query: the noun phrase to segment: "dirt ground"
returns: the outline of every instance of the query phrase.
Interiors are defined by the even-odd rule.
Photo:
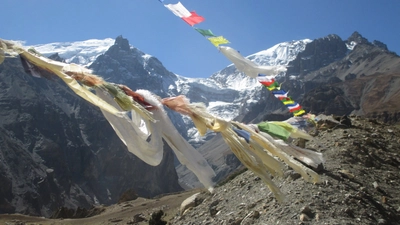
[[[106,207],[99,207],[105,210],[100,214],[92,217],[79,219],[49,219],[41,217],[34,217],[18,214],[6,214],[0,215],[0,224],[15,225],[56,225],[60,224],[67,225],[80,225],[85,224],[89,225],[134,224],[147,224],[151,213],[161,209],[165,214],[162,220],[168,220],[176,215],[179,211],[180,204],[187,198],[197,192],[202,190],[191,190],[185,192],[169,195],[154,199],[139,198],[135,200],[122,203]],[[141,214],[146,220],[139,222],[135,222],[134,216]]]

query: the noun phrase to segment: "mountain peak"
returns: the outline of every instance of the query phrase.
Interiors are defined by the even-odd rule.
[[[353,41],[358,44],[369,44],[369,41],[365,38],[359,33],[356,30],[347,40],[348,43],[351,43]]]
[[[341,37],[335,34],[330,34],[326,36],[321,39],[330,39],[328,40],[333,39],[337,39],[341,41],[343,40],[340,38]]]
[[[123,36],[122,35],[118,36],[115,40],[115,41],[114,45],[119,46],[120,49],[125,50],[129,50],[130,48],[129,41],[125,38],[121,37]]]

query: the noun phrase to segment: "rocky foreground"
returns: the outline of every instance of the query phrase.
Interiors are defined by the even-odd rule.
[[[201,204],[184,212],[182,216],[176,216],[170,224],[293,224],[400,224],[400,190],[399,185],[400,171],[400,126],[383,124],[371,119],[362,119],[354,116],[349,118],[342,118],[342,124],[325,123],[323,128],[316,134],[316,142],[307,143],[306,147],[323,152],[326,158],[325,168],[320,173],[323,183],[315,184],[305,183],[300,175],[290,170],[286,171],[287,177],[274,179],[286,196],[286,201],[280,205],[275,199],[261,180],[249,171],[244,172],[220,187],[216,188],[215,194],[209,196],[202,194],[198,196],[199,200],[204,199]]]
[[[366,119],[355,116],[337,118],[341,123],[325,122],[315,134],[316,141],[306,142],[306,147],[324,153],[326,160],[324,168],[319,171],[322,182],[318,184],[305,183],[301,176],[288,168],[285,178],[273,178],[286,196],[285,202],[279,204],[264,183],[251,172],[244,169],[226,180],[216,188],[213,194],[202,191],[192,191],[164,197],[157,199],[140,199],[98,209],[98,215],[81,219],[48,219],[7,215],[0,216],[0,222],[7,224],[181,224],[189,225],[208,224],[335,224],[400,224],[400,125],[387,125],[373,119]],[[192,196],[185,205],[179,206],[187,196]]]

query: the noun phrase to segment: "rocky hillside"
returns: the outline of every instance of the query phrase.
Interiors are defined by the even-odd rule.
[[[329,35],[323,38],[317,39],[307,44],[304,51],[300,52],[294,60],[290,62],[286,76],[280,80],[284,89],[290,91],[292,97],[299,101],[305,109],[316,114],[321,113],[343,115],[353,113],[359,115],[376,116],[385,113],[390,114],[392,121],[396,121],[399,108],[395,103],[400,91],[398,86],[400,71],[400,57],[387,49],[386,45],[378,41],[370,42],[355,31],[347,40],[342,40],[338,35]],[[285,108],[268,107],[268,101],[278,102],[266,97],[260,104],[265,105],[265,110],[257,116],[255,120],[260,120],[264,115]]]
[[[372,119],[366,119],[356,116],[352,116],[348,118],[338,118],[343,123],[321,123],[321,128],[316,134],[316,142],[307,142],[306,147],[323,152],[326,158],[325,169],[319,172],[323,183],[315,184],[305,183],[300,175],[291,170],[287,171],[285,178],[275,178],[274,180],[285,194],[287,199],[281,205],[276,201],[263,182],[249,171],[243,173],[217,188],[215,194],[211,195],[204,194],[197,197],[198,201],[197,206],[187,209],[182,216],[176,216],[170,224],[399,224],[400,218],[400,191],[399,187],[400,169],[400,127],[387,125]]]
[[[264,183],[250,171],[240,170],[222,182],[215,190],[214,194],[198,190],[152,199],[139,199],[122,203],[108,207],[97,207],[95,211],[97,215],[81,219],[49,219],[26,217],[12,215],[0,217],[0,222],[11,224],[21,224],[28,221],[32,224],[59,224],[182,224],[227,224],[231,225],[250,224],[362,224],[398,225],[400,220],[400,147],[400,125],[390,125],[374,120],[353,115],[349,117],[339,117],[334,120],[321,120],[319,130],[313,133],[317,141],[306,142],[306,147],[323,152],[326,158],[324,169],[319,171],[322,182],[317,184],[305,183],[301,176],[292,170],[288,169],[283,177],[274,177],[274,182],[280,187],[286,198],[283,203],[278,203]],[[82,217],[89,216],[86,212]]]
[[[302,99],[302,105],[311,112],[318,113],[331,113],[341,115],[352,113],[374,117],[379,117],[389,121],[396,122],[400,111],[400,105],[396,104],[400,91],[399,85],[397,85],[400,81],[400,57],[395,53],[388,51],[386,45],[377,41],[369,42],[358,33],[356,32],[345,41],[341,41],[339,37],[332,38],[330,35],[326,38],[316,40],[316,44],[312,46],[307,46],[305,51],[299,54],[296,60],[292,62],[293,66],[289,73],[297,74],[299,82],[297,90],[300,94],[298,98]],[[330,61],[322,63],[313,60],[323,53],[328,54],[325,52],[330,52]],[[323,48],[326,44],[320,42],[332,42],[333,38],[339,47],[328,49]],[[334,49],[344,49],[346,45],[353,45],[352,50],[345,54]]]
[[[126,192],[133,192],[140,196],[150,197],[164,193],[177,191],[182,189],[177,182],[177,176],[174,166],[174,157],[172,152],[169,148],[165,149],[164,158],[160,166],[153,167],[146,164],[130,153],[116,135],[99,110],[78,97],[56,78],[52,81],[36,78],[25,73],[18,58],[7,58],[4,63],[0,65],[0,171],[0,213],[19,213],[31,215],[50,216],[60,207],[71,208],[83,207],[87,208],[93,205],[103,204],[107,205],[117,203],[122,194]]]

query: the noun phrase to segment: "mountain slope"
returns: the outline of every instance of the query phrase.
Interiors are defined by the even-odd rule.
[[[346,42],[356,42],[353,40],[363,40],[356,44],[352,50],[344,57],[324,67],[312,72],[300,75],[303,80],[305,93],[309,92],[304,100],[303,105],[316,113],[323,112],[309,105],[312,100],[312,95],[316,96],[316,92],[321,93],[318,89],[314,89],[317,85],[321,88],[328,88],[340,90],[340,98],[336,96],[326,98],[319,94],[324,100],[326,108],[337,108],[342,109],[342,114],[353,112],[359,115],[378,116],[383,113],[396,115],[400,110],[400,106],[396,104],[398,96],[400,92],[398,84],[400,72],[400,57],[394,53],[389,51],[381,45],[377,45],[369,42],[358,33],[354,33]],[[338,107],[333,104],[342,104],[339,102],[343,102],[343,107]],[[326,105],[332,103],[333,105]]]
[[[162,163],[156,167],[149,166],[130,153],[116,135],[99,110],[78,97],[58,79],[52,81],[35,78],[29,75],[25,74],[18,58],[10,58],[0,65],[0,169],[0,213],[18,213],[50,217],[59,207],[74,208],[80,207],[88,208],[94,205],[116,203],[122,194],[128,191],[134,191],[140,196],[149,197],[168,192],[173,192],[181,189],[177,182],[177,175],[173,164],[174,160],[172,150],[166,149]]]

